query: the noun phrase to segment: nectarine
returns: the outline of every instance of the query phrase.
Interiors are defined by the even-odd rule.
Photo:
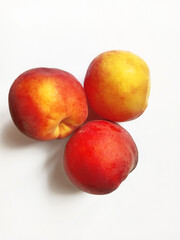
[[[116,123],[102,120],[95,120],[87,123],[74,133],[68,142],[65,148],[64,159],[64,168],[69,178],[77,187],[86,192],[94,194],[106,194],[115,190],[120,184],[137,165],[138,157],[138,151],[135,142],[127,131]]]
[[[86,95],[89,102],[94,111],[99,115],[104,118],[108,120],[121,122],[130,120],[134,119],[138,117],[143,113],[147,106],[150,89],[150,78],[149,69],[145,61],[136,55],[130,52],[124,51],[109,51],[101,54],[96,57],[91,63],[87,71],[85,78],[84,86]]]
[[[37,68],[26,71],[17,78],[12,85],[9,92],[9,107],[12,118],[15,124],[21,132],[30,137],[39,140],[49,140],[59,138],[63,138],[69,135],[85,121],[87,117],[87,102],[83,88],[76,78],[69,73],[59,69],[41,68]]]

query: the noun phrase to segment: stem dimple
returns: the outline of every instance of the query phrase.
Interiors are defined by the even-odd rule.
[[[62,138],[66,137],[72,133],[76,128],[76,126],[74,126],[71,124],[70,123],[68,120],[69,116],[65,118],[59,122],[57,126],[55,131],[57,135],[58,132],[58,134],[57,138]]]

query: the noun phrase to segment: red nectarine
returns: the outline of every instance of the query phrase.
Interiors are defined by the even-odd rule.
[[[64,156],[64,168],[69,178],[77,187],[86,192],[94,194],[106,194],[115,190],[120,184],[137,165],[138,157],[138,151],[135,142],[127,131],[116,123],[102,120],[95,120],[87,123],[74,133],[66,145]]]

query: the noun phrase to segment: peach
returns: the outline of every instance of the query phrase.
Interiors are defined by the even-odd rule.
[[[143,113],[147,106],[150,89],[150,76],[149,69],[146,63],[141,58],[130,52],[126,51],[109,51],[101,54],[96,57],[91,63],[87,71],[85,78],[84,86],[87,99],[95,112],[102,117],[108,120],[121,122],[130,120],[134,119],[138,117]]]
[[[117,189],[121,182],[125,180],[129,173],[136,167],[138,160],[138,151],[135,142],[127,131],[116,123],[103,120],[95,120],[87,123],[74,133],[66,145],[64,155],[64,168],[69,178],[75,186],[84,191],[93,194],[107,194]]]
[[[69,73],[62,70],[50,68],[35,68],[22,73],[14,82],[11,87],[9,93],[9,107],[12,118],[15,124],[22,133],[34,139],[41,140],[48,140],[60,138],[63,138],[69,135],[85,121],[87,117],[87,102],[83,88],[76,78]]]

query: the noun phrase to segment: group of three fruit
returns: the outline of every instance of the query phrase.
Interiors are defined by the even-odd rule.
[[[49,140],[67,137],[76,130],[66,145],[64,156],[64,166],[69,179],[79,188],[84,191],[95,194],[105,194],[114,191],[119,185],[137,165],[138,157],[138,151],[135,142],[127,131],[115,122],[129,121],[138,117],[143,113],[147,106],[150,88],[150,78],[148,66],[141,58],[130,52],[124,51],[108,51],[97,56],[91,63],[86,74],[84,84],[84,89],[75,77],[69,73],[58,69],[42,68],[38,68],[29,70],[20,75],[13,83],[9,92],[9,107],[12,118],[15,124],[21,132],[30,137],[37,140]],[[105,120],[96,120],[87,122],[85,125],[81,126],[87,118],[88,112],[86,97],[93,110]]]

